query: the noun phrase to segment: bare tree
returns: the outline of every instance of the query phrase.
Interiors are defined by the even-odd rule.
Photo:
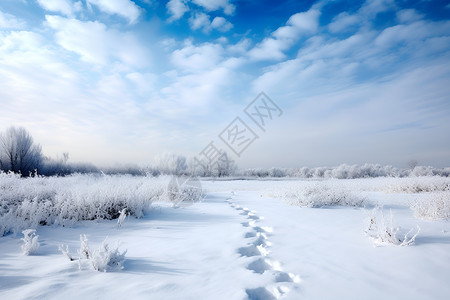
[[[26,176],[41,165],[42,158],[41,146],[34,143],[32,136],[22,127],[9,127],[4,133],[0,135],[0,167],[5,171],[11,171],[22,174],[22,176]]]

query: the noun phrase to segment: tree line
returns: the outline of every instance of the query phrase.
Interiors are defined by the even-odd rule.
[[[166,153],[155,157],[152,163],[145,167],[140,167],[136,165],[124,165],[99,168],[90,163],[68,163],[69,153],[63,153],[61,157],[53,158],[43,155],[41,146],[35,143],[28,131],[22,127],[9,127],[0,136],[0,171],[17,173],[25,177],[34,175],[55,176],[63,176],[75,173],[92,173],[112,175],[125,174],[139,176],[180,175],[206,177],[221,177],[234,176],[254,178],[269,177],[321,178],[332,178],[345,179],[379,177],[441,176],[446,177],[450,176],[450,168],[437,168],[421,166],[415,160],[409,163],[410,168],[398,168],[376,164],[352,165],[343,164],[333,167],[271,168],[249,169],[239,170],[233,160],[230,159],[227,153],[223,152],[220,160],[199,165],[195,158],[186,158],[185,156],[171,153]]]
[[[178,175],[212,177],[219,177],[230,176],[234,174],[237,168],[234,161],[230,160],[226,151],[222,155],[222,159],[215,162],[207,163],[203,166],[199,166],[194,158],[189,159],[184,156],[171,153],[167,153],[156,156],[151,164],[146,167],[140,167],[132,164],[99,168],[90,163],[68,163],[69,153],[63,153],[61,157],[53,158],[43,155],[41,146],[33,141],[33,137],[25,128],[12,126],[6,129],[0,136],[0,171],[17,173],[24,177],[37,175],[52,176],[63,176],[75,173],[92,173],[112,175],[125,174],[140,176]]]

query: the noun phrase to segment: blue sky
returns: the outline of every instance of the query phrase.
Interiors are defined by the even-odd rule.
[[[157,153],[172,152],[195,156],[212,141],[220,148],[231,152],[218,136],[236,117],[240,117],[259,137],[239,156],[231,157],[242,167],[285,167],[360,164],[366,162],[406,166],[409,160],[417,160],[422,164],[442,167],[450,164],[450,1],[406,1],[378,0],[356,1],[292,1],[173,0],[169,1],[139,0],[1,0],[0,6],[0,130],[12,125],[25,126],[42,146],[45,154],[53,156],[69,151],[71,161],[88,161],[100,164],[133,162],[146,165]],[[264,132],[245,116],[244,109],[262,90],[284,111],[280,117],[273,117]]]

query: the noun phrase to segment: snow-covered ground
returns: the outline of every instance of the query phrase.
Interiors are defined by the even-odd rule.
[[[208,181],[202,183],[207,193],[206,200],[190,206],[174,208],[167,202],[153,203],[150,211],[141,219],[127,218],[119,229],[116,221],[81,221],[70,227],[38,226],[37,232],[41,246],[34,255],[24,256],[21,250],[21,234],[0,237],[0,299],[269,299],[444,299],[450,295],[450,223],[444,220],[425,221],[414,217],[410,203],[430,196],[425,193],[415,194],[402,188],[405,184],[410,187],[411,180],[393,179],[333,180],[321,195],[329,195],[328,190],[349,190],[367,206],[382,205],[387,219],[391,210],[395,225],[408,229],[420,226],[421,230],[412,246],[378,245],[366,234],[369,210],[361,207],[335,206],[318,208],[297,206],[293,199],[282,199],[283,194],[294,194],[312,182],[291,180],[263,181],[250,180]],[[78,260],[71,261],[57,249],[60,244],[68,245],[74,258],[79,258],[80,234],[87,234],[91,250],[98,248],[106,236],[110,244],[120,241],[120,251],[128,250],[122,271],[100,272],[91,269],[82,261],[80,270]]]

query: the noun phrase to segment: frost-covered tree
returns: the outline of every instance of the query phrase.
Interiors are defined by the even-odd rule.
[[[417,160],[413,159],[412,161],[411,159],[408,163],[409,168],[412,170],[414,170],[415,167],[418,166],[419,162]]]
[[[40,166],[42,161],[42,157],[41,146],[34,143],[32,136],[22,127],[9,127],[5,132],[0,135],[0,166],[3,171],[11,171],[15,173],[20,173],[24,176],[26,176]]]
[[[184,174],[187,168],[186,159],[184,156],[171,153],[164,153],[164,154],[157,156],[155,160],[154,168],[163,174],[180,175]]]
[[[234,174],[237,168],[237,167],[234,161],[229,158],[228,154],[224,151],[219,158],[214,166],[215,166],[216,176],[221,177],[230,176]]]
[[[206,177],[222,177],[234,175],[236,172],[237,168],[236,164],[225,151],[221,151],[214,159],[210,159],[206,157],[192,157],[188,163],[188,173],[195,176]]]

